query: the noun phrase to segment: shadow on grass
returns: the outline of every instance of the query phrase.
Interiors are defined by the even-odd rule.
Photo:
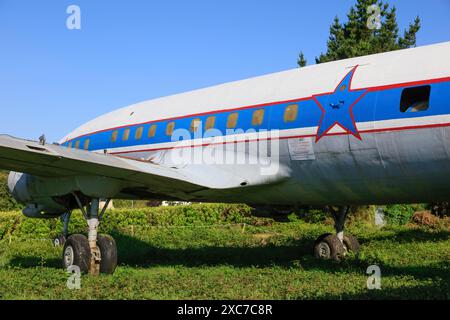
[[[298,260],[302,257],[312,257],[312,247],[313,239],[304,238],[300,240],[294,240],[288,245],[273,245],[269,244],[264,246],[250,247],[224,247],[212,246],[174,249],[154,247],[145,242],[122,233],[113,234],[118,247],[119,264],[140,267],[146,267],[158,265],[182,265],[188,267],[228,265],[239,267],[245,267],[254,266],[258,267],[279,266],[290,267],[294,265],[294,260]]]
[[[137,238],[118,232],[110,232],[117,244],[119,265],[145,268],[154,266],[179,265],[191,267],[227,265],[238,267],[262,267],[279,266],[288,268],[299,264],[294,262],[306,257],[305,263],[312,267],[317,263],[327,265],[331,267],[338,264],[328,261],[318,261],[313,258],[312,251],[312,244],[315,239],[305,238],[290,241],[288,245],[272,245],[245,247],[219,247],[215,246],[184,248],[165,248],[155,247],[148,243]],[[7,264],[12,267],[31,268],[38,266],[61,269],[62,263],[60,258],[33,256],[27,256],[18,252]],[[301,266],[304,267],[304,261]]]
[[[311,268],[317,265],[324,265],[320,268],[339,268],[339,264],[328,261],[318,261],[313,256],[312,250],[313,238],[305,237],[298,240],[293,239],[284,245],[276,245],[270,244],[258,246],[240,247],[211,246],[182,248],[166,248],[156,247],[139,239],[120,232],[110,232],[116,241],[118,252],[118,264],[128,266],[145,268],[154,266],[175,265],[181,265],[189,267],[228,265],[238,267],[265,267],[278,266],[286,268],[298,266],[298,260],[302,259],[301,266]],[[50,268],[61,268],[62,263],[60,258],[33,256],[26,256],[19,252],[9,261],[8,266],[27,268],[33,268],[37,266],[42,266]]]
[[[62,269],[62,259],[50,258],[45,258],[34,256],[25,256],[20,255],[13,257],[10,261],[8,265],[12,267],[29,268],[42,267],[58,269]]]
[[[239,267],[264,267],[301,268],[305,270],[313,270],[345,274],[352,273],[361,275],[365,274],[368,262],[362,261],[357,258],[349,258],[340,263],[329,261],[323,261],[315,259],[312,254],[312,245],[315,239],[308,237],[294,239],[283,245],[277,245],[269,244],[264,246],[232,247],[209,246],[205,247],[177,248],[173,249],[155,247],[144,241],[122,233],[112,232],[111,234],[116,240],[118,248],[119,265],[144,268],[155,266],[168,266],[179,265],[187,267],[210,267],[224,265]],[[379,264],[383,276],[412,276],[418,279],[441,279],[449,288],[450,280],[450,264],[444,260],[441,264],[428,266],[392,266]],[[398,232],[390,236],[372,237],[366,241],[390,240],[403,242],[410,241],[439,241],[448,240],[449,232],[429,232],[413,229]],[[60,258],[46,258],[35,256],[17,255],[8,262],[10,266],[25,268],[33,268],[37,266],[60,269],[62,263]],[[330,299],[339,299],[340,297],[329,296]],[[410,290],[406,289],[399,289],[399,295],[405,290]],[[393,292],[388,296],[396,296],[397,293]],[[430,285],[430,290],[437,287]]]
[[[432,242],[445,241],[450,239],[450,232],[444,230],[434,231],[430,231],[423,229],[416,228],[418,229],[409,229],[398,231],[391,235],[382,235],[384,234],[376,235],[372,235],[367,238],[364,237],[361,242],[368,241],[382,241],[386,240],[393,241],[401,243],[416,242]]]
[[[312,253],[312,247],[313,239],[305,238],[293,241],[288,245],[277,246],[273,245],[258,247],[209,247],[178,249],[156,248],[138,239],[122,234],[114,234],[118,244],[119,256],[119,263],[123,265],[146,268],[151,266],[180,265],[187,267],[199,267],[204,266],[209,267],[221,265],[228,265],[236,267],[271,267],[276,266],[286,268],[301,268],[305,270],[313,270],[345,274],[346,273],[366,274],[368,263],[357,258],[346,259],[340,263],[332,261],[324,261],[316,259]],[[440,279],[450,287],[450,265],[447,261],[438,265],[424,266],[400,266],[396,267],[380,264],[383,276],[412,276],[417,279]]]

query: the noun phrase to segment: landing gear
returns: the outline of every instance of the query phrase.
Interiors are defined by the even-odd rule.
[[[81,272],[86,273],[89,271],[90,259],[90,251],[89,244],[87,239],[84,235],[78,234],[73,235],[69,236],[64,246],[63,255],[63,266],[65,270],[72,266],[78,266]]]
[[[350,251],[355,253],[359,252],[360,246],[360,245],[358,241],[354,236],[350,235],[344,235],[344,241],[343,239],[344,248],[346,251]]]
[[[101,257],[100,270],[101,273],[109,274],[113,274],[117,265],[117,250],[115,240],[111,236],[107,235],[99,235],[98,238],[97,244],[99,248]]]
[[[70,220],[71,214],[70,210],[69,212],[65,213],[61,216],[61,220],[63,223],[63,233],[54,238],[53,243],[53,244],[55,247],[64,246],[68,236],[68,225]]]
[[[66,241],[67,240],[65,235],[62,234],[57,236],[53,239],[53,244],[55,247],[59,247],[64,245]]]
[[[335,235],[327,233],[319,236],[314,245],[314,254],[317,258],[326,260],[331,259],[337,261],[341,260],[348,251],[358,252],[360,246],[356,238],[350,235],[344,235],[344,229],[345,221],[350,209],[350,206],[344,206],[336,210],[330,207],[330,210],[334,220],[336,233]]]
[[[117,249],[115,241],[111,236],[105,235],[98,235],[98,226],[109,203],[109,199],[99,214],[99,199],[91,199],[90,203],[86,205],[86,211],[77,195],[74,192],[74,196],[87,222],[89,228],[88,237],[78,234],[72,235],[68,237],[65,243],[63,253],[63,265],[65,269],[74,265],[79,267],[81,272],[97,275],[101,273],[113,274],[117,265]]]

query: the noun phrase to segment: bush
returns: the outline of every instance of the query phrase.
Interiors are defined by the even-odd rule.
[[[447,202],[443,202],[431,204],[429,209],[431,210],[432,214],[441,218],[448,217],[450,217],[450,201],[445,201]]]
[[[140,200],[125,200],[115,199],[117,200],[113,200],[113,207],[117,209],[125,209],[144,208],[148,206],[148,204],[147,206],[148,201]]]
[[[9,191],[7,184],[8,173],[3,171],[0,171],[0,211],[8,211],[17,210],[22,208],[22,206],[15,201],[12,197]]]
[[[425,206],[423,205],[415,205],[397,204],[395,205],[388,205],[385,207],[384,214],[386,219],[389,224],[398,225],[403,225],[409,222],[412,217],[416,211],[424,210]]]
[[[332,216],[326,207],[320,208],[309,208],[301,208],[294,213],[300,218],[306,222],[311,223],[324,223],[328,224],[332,221]],[[362,223],[373,224],[375,219],[375,206],[351,206],[351,209],[347,217],[347,223],[352,224],[356,223],[360,224]]]
[[[194,204],[189,206],[161,207],[130,209],[123,209],[107,211],[100,226],[100,232],[105,233],[110,233],[111,231],[128,229],[132,226],[136,228],[143,228],[155,226],[180,226],[247,223],[252,223],[256,220],[250,215],[251,208],[245,205],[237,204]],[[0,212],[0,240],[8,235],[18,238],[36,239],[39,238],[51,238],[62,232],[62,222],[58,219],[33,219],[25,217],[19,212]],[[86,233],[87,229],[87,225],[80,211],[76,210],[72,215],[69,227],[69,233]]]

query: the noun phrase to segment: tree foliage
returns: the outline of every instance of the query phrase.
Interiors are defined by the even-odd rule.
[[[307,62],[304,56],[304,54],[302,51],[299,55],[297,63],[298,63],[299,67],[303,67],[306,66]]]
[[[8,189],[7,183],[7,179],[8,175],[7,172],[1,171],[0,172],[0,211],[7,211],[20,209],[21,207],[12,197]]]
[[[416,17],[415,19],[404,32],[403,36],[399,36],[399,28],[397,22],[395,5],[391,7],[387,4],[379,0],[357,0],[356,4],[351,7],[347,15],[347,22],[342,23],[336,15],[330,29],[330,34],[327,43],[327,51],[316,58],[316,63],[321,63],[361,56],[414,47],[416,44],[416,35],[420,28],[420,18]],[[304,58],[301,65],[299,59],[297,64],[301,67],[307,64]],[[379,15],[372,9],[374,5],[379,7]],[[369,28],[370,23],[377,26],[376,28]],[[378,24],[375,19],[378,15],[380,19]]]

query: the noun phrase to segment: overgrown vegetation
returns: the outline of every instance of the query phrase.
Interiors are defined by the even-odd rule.
[[[196,226],[207,226],[221,224],[235,224],[244,223],[252,225],[258,225],[263,222],[268,223],[271,219],[264,219],[256,218],[251,216],[251,208],[245,205],[209,204],[194,204],[187,206],[142,208],[132,209],[120,209],[111,211],[107,211],[100,227],[101,232],[119,232],[133,230],[137,228]],[[36,239],[55,236],[62,231],[62,222],[57,219],[31,219],[27,218],[18,212],[0,212],[0,240],[7,237],[11,237],[19,239]],[[86,231],[86,223],[80,211],[75,211],[72,215],[69,229],[70,233],[77,233]]]
[[[318,235],[334,230],[327,222],[307,223],[295,213],[283,222],[278,222],[277,216],[261,218],[250,217],[250,207],[239,205],[208,204],[190,206],[110,211],[106,214],[101,231],[111,233],[117,241],[119,253],[119,267],[114,275],[97,277],[83,276],[80,290],[69,290],[66,285],[68,275],[60,268],[62,249],[52,247],[50,239],[60,231],[62,226],[58,220],[34,220],[23,217],[19,212],[0,213],[0,286],[0,299],[449,299],[450,285],[449,260],[450,233],[448,228],[433,229],[416,226],[388,226],[380,229],[368,223],[359,223],[357,219],[350,219],[347,232],[357,236],[362,245],[360,255],[349,255],[343,262],[319,261],[312,256],[312,244]],[[366,268],[373,264],[380,266],[382,274],[382,290],[368,290]],[[86,231],[85,224],[79,212],[75,212],[70,232]]]
[[[22,206],[15,201],[10,194],[8,189],[7,184],[8,173],[4,171],[0,171],[0,211],[4,211],[15,210],[20,209]]]
[[[425,210],[425,205],[413,205],[397,204],[395,205],[389,205],[385,207],[384,214],[386,219],[388,223],[396,225],[404,225],[409,222],[416,211]]]

